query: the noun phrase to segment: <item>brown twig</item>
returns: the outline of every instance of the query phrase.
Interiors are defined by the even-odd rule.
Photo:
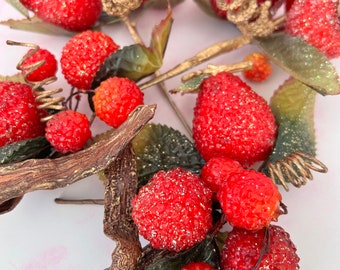
[[[144,105],[137,108],[130,116],[119,128],[112,131],[111,136],[96,143],[86,149],[67,156],[63,156],[55,159],[30,159],[19,163],[3,165],[0,166],[0,204],[29,192],[36,190],[43,190],[54,189],[64,187],[100,171],[104,169],[134,137],[153,116],[155,111],[156,105],[150,105],[148,106]]]

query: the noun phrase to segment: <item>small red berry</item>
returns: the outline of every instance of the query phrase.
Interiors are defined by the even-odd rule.
[[[239,228],[234,228],[228,235],[221,253],[221,265],[223,270],[245,270],[254,269],[258,262],[258,267],[255,269],[262,270],[270,269],[277,270],[281,269],[288,270],[293,270],[300,269],[299,264],[298,265],[300,259],[296,252],[296,248],[289,235],[284,229],[278,226],[271,225],[266,228],[255,231],[250,231]],[[266,239],[267,236],[270,239]]]
[[[264,55],[260,53],[256,52],[246,56],[244,60],[248,61],[252,61],[253,65],[252,68],[247,70],[243,71],[243,75],[244,75],[246,79],[256,82],[260,82],[264,81],[271,75],[272,71],[272,66],[268,58]]]
[[[340,56],[340,21],[338,15],[338,7],[336,3],[338,1],[328,0],[321,1],[309,0],[295,0],[292,4],[286,16],[286,25],[285,32],[294,36],[300,37],[308,43],[319,49],[323,53],[330,58],[334,58]]]
[[[190,172],[180,168],[176,168],[166,172],[162,171],[157,172],[146,185],[142,187],[132,201],[132,217],[138,228],[140,234],[156,249],[166,249],[176,252],[187,249],[206,238],[208,232],[212,225],[212,193],[200,180],[199,176]]]
[[[227,19],[227,11],[225,10],[220,9],[217,4],[217,0],[210,0],[210,4],[214,12],[220,17],[224,19]],[[227,3],[228,3],[231,1],[229,0],[224,1]]]
[[[201,84],[194,110],[193,127],[193,138],[197,148],[202,156],[206,161],[215,156],[225,156],[240,162],[242,166],[249,166],[257,161],[263,160],[271,153],[276,137],[277,127],[274,116],[266,100],[253,91],[250,87],[237,76],[226,72],[222,72],[207,78]]]
[[[102,7],[101,0],[20,0],[21,3],[27,8],[34,12],[38,17],[47,22],[58,26],[70,31],[82,31],[87,30],[94,26],[96,22],[99,18],[101,13]]]
[[[42,81],[51,77],[55,77],[58,67],[57,61],[55,57],[52,53],[45,49],[40,48],[39,50],[30,56],[23,62],[22,66],[25,67],[36,64],[40,62],[44,61],[44,63],[33,71],[33,72],[28,74],[28,69],[24,70],[23,71],[23,76],[27,74],[26,79],[29,81],[33,82],[37,82]],[[33,51],[33,49],[28,52],[29,53]]]
[[[236,161],[226,157],[215,157],[208,160],[207,162],[203,167],[201,171],[201,178],[208,188],[209,187],[212,191],[217,192],[222,184],[234,173],[242,172],[243,168],[240,163]]]
[[[181,270],[217,270],[210,265],[210,264],[203,262],[193,262],[188,264],[184,266],[183,266]]]
[[[117,50],[120,47],[113,41],[111,37],[101,32],[88,30],[88,31],[83,32],[76,35],[71,38],[62,49],[61,60],[60,59],[62,71],[67,81],[73,86],[79,89],[85,90],[89,90],[93,79],[100,66],[109,55]]]
[[[35,97],[30,86],[26,84],[15,82],[0,82],[0,146],[2,146],[27,139],[35,138],[44,135],[45,124],[40,121],[41,118],[47,115],[46,111],[40,110],[37,109],[38,104],[35,100]]]
[[[67,111],[62,111],[56,114],[47,122],[46,129],[46,138],[57,151],[62,153],[75,152],[83,148],[86,143],[91,136],[90,125],[89,121],[85,115],[71,110],[65,110]]]
[[[239,173],[231,175],[228,179],[220,188],[217,194],[217,198],[220,203],[227,220],[232,226],[241,227],[248,230],[258,230],[268,225],[272,221],[276,221],[280,213],[280,202],[282,198],[276,186],[269,177],[259,172],[251,170],[244,170]]]
[[[136,84],[135,82],[127,78],[119,77],[112,77],[102,82],[101,82],[100,86],[95,89],[95,94],[93,98],[93,101],[96,114],[99,118],[112,127],[116,128],[122,124],[128,117],[131,112],[139,105],[143,105],[143,100],[144,94]]]

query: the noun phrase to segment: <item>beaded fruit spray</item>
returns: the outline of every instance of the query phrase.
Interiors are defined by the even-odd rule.
[[[340,53],[338,6],[332,1],[304,1],[286,2],[284,15],[275,16],[277,9],[285,1],[234,0],[196,1],[205,11],[214,12],[236,26],[242,35],[229,40],[219,42],[201,51],[163,74],[158,71],[161,66],[172,24],[172,0],[165,4],[168,14],[153,30],[150,46],[146,46],[130,19],[131,13],[153,5],[164,5],[164,1],[93,1],[93,16],[88,16],[89,11],[81,1],[70,1],[67,6],[69,13],[66,30],[77,31],[62,52],[62,69],[73,88],[69,98],[60,97],[61,89],[47,90],[47,85],[57,80],[53,75],[36,81],[28,77],[46,63],[48,59],[25,65],[26,61],[40,50],[38,45],[13,41],[6,43],[32,48],[17,65],[23,76],[1,77],[0,88],[5,89],[8,80],[31,86],[39,110],[46,111],[40,120],[47,123],[45,136],[6,144],[0,148],[1,153],[0,208],[2,214],[11,211],[26,193],[36,190],[62,188],[97,172],[104,178],[105,186],[104,200],[81,201],[81,203],[104,203],[104,233],[117,243],[112,255],[112,265],[106,269],[267,269],[275,265],[281,269],[299,269],[299,258],[287,232],[271,223],[288,212],[276,185],[282,185],[288,192],[289,184],[300,187],[313,178],[312,171],[326,173],[327,168],[316,156],[312,116],[316,94],[333,95],[340,93],[338,75],[327,57],[338,57]],[[159,85],[193,140],[167,126],[148,123],[154,115],[157,105],[143,105],[143,91],[153,85]],[[181,86],[168,92],[163,82],[219,55],[233,51],[248,44],[257,44],[266,54],[251,55],[238,63],[218,66],[210,64],[206,68],[183,75]],[[281,66],[291,77],[280,86],[268,104],[234,73],[242,72],[249,78],[260,81],[266,78],[271,71],[267,58]],[[24,0],[20,10],[29,9],[37,15],[31,20],[63,27],[58,14],[58,0],[42,5]],[[135,44],[121,48],[109,37],[97,30],[87,30],[98,22],[103,24],[122,22],[128,29]],[[327,10],[327,19],[318,16],[328,35],[330,47],[311,41],[316,29],[305,29],[298,23],[320,10]],[[172,99],[170,93],[197,93],[192,131]],[[104,134],[91,138],[90,124],[94,117],[100,118],[113,128]],[[77,102],[81,95],[86,95],[93,113],[91,120],[77,112]],[[75,9],[82,15],[96,20],[79,25],[72,20]],[[151,243],[142,248],[139,238],[140,234]],[[221,229],[227,222],[234,229],[228,233]],[[99,45],[94,56],[87,49]],[[262,165],[256,170],[251,166],[260,161]],[[309,62],[304,61],[305,54],[311,56]],[[99,17],[98,6],[105,16]],[[143,78],[149,78],[143,83],[137,84]],[[24,19],[20,27],[26,28]],[[57,198],[58,203],[68,203]],[[81,65],[77,66],[76,56]],[[12,21],[2,23],[11,25]]]

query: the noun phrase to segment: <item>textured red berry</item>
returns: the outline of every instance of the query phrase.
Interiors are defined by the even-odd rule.
[[[188,264],[184,266],[183,266],[181,270],[217,270],[210,265],[210,264],[203,262],[193,262]]]
[[[228,179],[220,188],[217,194],[217,198],[220,203],[227,220],[232,226],[241,227],[250,230],[257,230],[266,226],[272,221],[276,221],[280,213],[280,202],[282,198],[277,187],[269,177],[259,172],[251,170],[244,170],[238,173],[231,175]]]
[[[101,0],[20,0],[21,3],[27,8],[33,11],[38,17],[47,22],[58,26],[70,31],[82,31],[90,29],[96,22],[99,18],[102,9],[102,5]]]
[[[48,114],[44,111],[36,109],[38,105],[35,100],[35,97],[30,86],[26,84],[15,82],[0,82],[0,146],[2,146],[27,139],[29,139],[44,135],[45,124],[40,121],[41,117],[45,116]]]
[[[236,161],[226,157],[215,157],[210,159],[203,167],[201,171],[201,178],[208,188],[209,187],[212,191],[217,192],[222,184],[234,173],[242,172],[243,168],[240,163]]]
[[[139,105],[143,105],[143,99],[144,95],[135,82],[127,78],[119,77],[112,77],[102,82],[101,82],[100,86],[95,89],[95,94],[93,98],[93,101],[96,114],[98,117],[112,127],[116,128],[122,124],[128,117],[131,112]]]
[[[37,82],[42,81],[48,78],[53,77],[55,76],[58,68],[58,64],[56,59],[54,55],[46,49],[42,49],[40,48],[39,50],[27,58],[23,63],[23,67],[33,65],[38,63],[44,61],[44,63],[33,71],[33,72],[28,74],[28,69],[24,70],[23,71],[23,76],[27,74],[26,79],[33,82]],[[28,52],[29,53],[33,52],[33,49]]]
[[[111,37],[101,32],[88,30],[73,36],[62,49],[61,60],[60,59],[62,71],[67,81],[73,86],[79,89],[89,90],[93,79],[100,66],[109,55],[117,50],[120,47],[113,41]]]
[[[46,138],[57,151],[62,153],[75,152],[83,148],[83,147],[91,136],[90,125],[89,121],[85,115],[75,111],[71,110],[65,110],[67,111],[62,111],[56,114],[47,122],[46,129]]]
[[[221,253],[221,265],[223,270],[245,270],[254,269],[255,265],[260,261],[256,269],[261,270],[271,269],[272,270],[293,270],[300,269],[299,264],[298,265],[300,259],[296,252],[296,248],[289,235],[284,229],[278,226],[270,225],[269,227],[256,231],[250,231],[239,228],[234,228],[228,235]]]
[[[271,75],[272,71],[272,66],[268,58],[264,55],[260,53],[256,52],[245,57],[246,62],[247,61],[252,61],[253,65],[252,68],[247,70],[243,71],[243,76],[244,74],[245,78],[251,81],[257,82],[261,82],[265,80]]]
[[[277,128],[274,117],[269,106],[265,100],[251,89],[250,87],[237,76],[226,72],[221,72],[214,76],[210,76],[202,82],[194,110],[193,129],[193,138],[197,148],[202,156],[206,161],[215,156],[225,156],[238,161],[243,166],[248,166],[257,161],[264,160],[270,153],[273,147],[276,137]]]
[[[217,4],[217,1],[215,0],[210,0],[210,4],[213,9],[214,12],[220,17],[224,19],[227,19],[227,11],[225,10],[220,9]],[[224,2],[228,3],[231,1],[227,0]]]
[[[190,172],[180,168],[176,168],[166,172],[162,171],[157,172],[151,179],[149,183],[142,187],[132,201],[132,217],[138,228],[140,234],[149,241],[152,246],[157,249],[166,249],[177,252],[184,250],[205,239],[208,232],[212,225],[212,203],[211,201],[212,193],[200,180],[199,176]]]
[[[300,37],[308,43],[314,46],[330,58],[334,58],[340,56],[340,20],[339,20],[336,1],[330,0],[321,1],[309,0],[295,0],[288,11],[286,18],[286,32],[294,36]]]

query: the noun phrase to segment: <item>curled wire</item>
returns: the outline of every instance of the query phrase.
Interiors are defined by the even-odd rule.
[[[269,174],[271,179],[278,182],[288,191],[289,189],[287,183],[288,182],[292,184],[296,187],[300,187],[306,184],[308,180],[313,180],[313,176],[311,170],[322,173],[326,173],[328,170],[326,166],[319,160],[312,156],[299,151],[296,152],[283,159],[278,160],[274,163],[268,163],[268,168]]]
[[[31,81],[26,78],[37,69],[42,66],[45,62],[44,60],[28,65],[23,64],[28,58],[37,52],[40,48],[37,44],[27,43],[12,41],[8,40],[6,44],[11,45],[23,46],[33,48],[27,52],[18,63],[16,67],[19,70],[23,72],[25,82],[31,86],[36,100],[39,105],[36,107],[39,109],[63,110],[66,108],[62,105],[65,97],[58,96],[57,98],[53,96],[61,92],[62,92],[62,88],[49,90],[42,89],[43,86],[54,82],[58,79],[55,76],[47,78],[41,81]],[[49,115],[41,118],[41,121],[44,122],[48,121],[53,115]]]

